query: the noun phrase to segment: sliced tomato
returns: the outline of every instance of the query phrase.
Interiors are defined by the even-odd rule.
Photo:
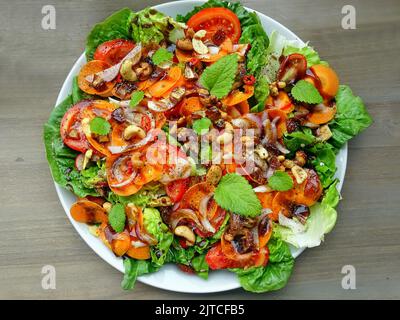
[[[240,21],[236,15],[230,10],[226,8],[207,8],[200,11],[196,14],[191,17],[187,23],[187,25],[195,31],[202,30],[207,30],[206,39],[213,41],[215,44],[220,45],[228,36],[232,41],[234,43],[238,43],[239,39],[241,35],[241,28]]]
[[[188,188],[188,184],[189,180],[187,177],[186,179],[182,179],[176,180],[171,182],[166,185],[166,190],[167,194],[171,199],[174,203],[179,202],[182,198]]]
[[[81,122],[82,118],[81,115],[81,111],[92,103],[89,101],[82,101],[70,108],[64,115],[61,121],[60,130],[60,134],[64,144],[71,148],[75,150],[83,153],[91,147],[83,132]]]
[[[98,46],[93,56],[94,60],[101,60],[106,62],[112,65],[118,64],[135,46],[135,45],[132,41],[124,39],[115,39],[113,40],[107,41]]]
[[[307,61],[304,55],[296,53],[288,55],[282,62],[278,71],[278,77],[277,75],[278,80],[283,82],[290,83],[303,78],[305,76],[307,68]]]
[[[222,250],[221,242],[211,248],[206,255],[206,261],[209,266],[212,270],[232,268],[242,268],[254,266],[264,266],[268,263],[269,257],[269,252],[267,247],[263,248],[257,252],[253,253],[248,260],[242,260],[242,261],[231,259],[226,256]]]

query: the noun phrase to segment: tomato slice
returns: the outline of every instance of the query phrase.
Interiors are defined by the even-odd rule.
[[[188,184],[189,180],[187,177],[186,179],[182,179],[176,180],[171,182],[166,185],[166,190],[167,194],[171,199],[174,203],[180,201],[188,188]]]
[[[115,39],[113,40],[107,41],[98,46],[94,54],[94,60],[101,60],[106,62],[110,64],[110,65],[114,65],[120,62],[135,46],[135,45],[132,41],[123,39]]]
[[[230,10],[226,8],[207,8],[200,11],[196,14],[191,17],[187,23],[187,25],[195,31],[202,30],[206,30],[207,33],[205,38],[212,41],[217,45],[220,45],[227,37],[231,39],[233,43],[238,43],[239,39],[241,35],[241,27],[240,22],[237,16]]]
[[[60,129],[60,134],[64,144],[70,148],[83,153],[89,149],[90,145],[83,132],[81,122],[82,118],[81,115],[81,111],[88,106],[92,102],[88,101],[81,101],[69,109],[64,115],[61,122]]]
[[[288,83],[301,79],[305,76],[307,68],[307,61],[304,55],[295,53],[286,57],[281,64],[279,69],[277,79],[281,81]]]

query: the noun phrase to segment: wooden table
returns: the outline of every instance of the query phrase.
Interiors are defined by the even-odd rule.
[[[346,0],[333,1],[295,0],[257,0],[243,1],[246,5],[270,16],[294,31],[303,39],[308,40],[337,71],[343,83],[348,83],[364,100],[375,122],[365,133],[350,142],[347,172],[336,227],[326,238],[326,243],[315,249],[306,250],[297,260],[292,278],[286,288],[278,292],[256,295],[239,290],[209,295],[180,294],[161,290],[139,283],[134,291],[128,292],[120,290],[121,274],[103,261],[88,247],[69,223],[57,197],[45,156],[42,138],[42,127],[54,105],[59,90],[70,68],[83,50],[86,36],[92,25],[123,6],[141,9],[146,5],[158,4],[162,1],[125,1],[53,0],[57,14],[57,30],[42,30],[41,25],[43,0],[34,2],[18,0],[11,3],[0,2],[0,107],[0,179],[2,187],[0,193],[0,298],[81,299],[144,299],[229,298],[252,299],[313,299],[400,298],[400,191],[400,96],[399,54],[400,50],[400,2],[396,0],[351,0],[357,11],[357,30],[345,30],[341,29],[342,7],[350,2]],[[43,265],[52,265],[56,267],[57,283],[56,290],[43,290],[41,286]],[[356,290],[343,290],[341,286],[343,265],[354,265],[357,273]]]

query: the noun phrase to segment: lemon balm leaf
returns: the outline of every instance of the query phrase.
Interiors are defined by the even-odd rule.
[[[294,99],[300,102],[302,102],[310,104],[318,104],[323,102],[323,99],[318,90],[310,83],[304,80],[301,80],[296,83],[294,87],[292,88],[291,93]]]
[[[144,92],[142,91],[134,91],[131,96],[130,105],[131,107],[135,107],[143,100],[144,96]]]
[[[90,122],[90,131],[95,134],[102,135],[106,135],[110,132],[111,126],[109,122],[105,119],[101,117],[94,117]]]

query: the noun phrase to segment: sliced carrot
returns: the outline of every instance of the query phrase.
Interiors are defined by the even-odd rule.
[[[91,196],[90,195],[82,198],[78,198],[78,201],[83,200],[85,200],[97,203],[98,204],[101,206],[107,201],[103,200],[105,199],[101,197]]]
[[[107,222],[103,222],[99,227],[98,229],[99,233],[99,237],[106,246],[111,250],[113,250],[112,249],[111,245],[107,239],[106,234],[106,229],[110,227],[109,226]]]
[[[272,209],[272,203],[274,198],[276,194],[276,192],[272,191],[274,192],[262,192],[256,193],[257,196],[261,203],[262,207],[263,208]]]
[[[81,90],[89,94],[102,96],[106,97],[111,95],[113,87],[114,87],[115,83],[114,81],[109,82],[105,82],[104,86],[101,86],[103,90],[99,91],[92,86],[86,79],[87,76],[92,75],[98,72],[100,72],[111,67],[107,62],[99,60],[92,60],[85,64],[81,69],[78,76],[78,85]]]
[[[278,138],[281,138],[287,131],[286,121],[287,119],[287,114],[283,111],[282,110],[273,108],[274,109],[268,109],[268,116],[271,122],[272,121],[277,117],[279,117],[279,120],[278,120],[276,125]]]
[[[320,88],[318,88],[320,92],[323,96],[331,98],[335,96],[339,88],[339,79],[335,71],[331,68],[325,65],[319,64],[315,65],[313,65],[310,69],[314,74],[320,81]]]
[[[246,101],[248,100],[244,101],[238,104],[238,109],[242,115],[244,115],[250,112],[250,106],[248,101]]]
[[[182,208],[186,208],[195,210],[199,210],[200,204],[203,198],[208,195],[210,194],[214,191],[215,187],[210,184],[206,182],[202,182],[194,185],[187,190],[182,199],[180,203],[180,207]]]
[[[317,106],[316,106],[313,111],[309,114],[307,118],[309,122],[313,123],[318,125],[327,123],[333,119],[335,115],[337,110],[336,105],[334,105],[331,107],[326,106],[322,104]]]
[[[199,97],[188,97],[190,98],[185,98],[182,103],[180,109],[180,113],[185,116],[189,116],[193,113],[197,111],[199,111],[203,109],[203,106],[200,101]]]
[[[78,222],[90,224],[95,224],[109,221],[105,209],[97,203],[86,200],[80,200],[73,204],[70,210],[70,213],[73,219]]]
[[[297,204],[302,204],[307,206],[311,206],[315,204],[319,199],[322,195],[323,189],[321,182],[318,175],[315,171],[310,169],[306,169],[307,171],[307,179],[300,185],[295,182],[295,186],[293,190],[294,194],[293,195],[293,201]]]
[[[244,92],[238,91],[236,91],[230,94],[225,98],[221,101],[227,106],[232,106],[248,100],[254,93],[254,86],[244,85],[243,88],[244,88]]]
[[[263,234],[259,236],[259,248],[262,248],[266,246],[270,239],[272,235],[273,228],[273,224],[269,221],[268,222],[268,230]]]
[[[125,253],[130,257],[139,260],[146,260],[150,258],[151,257],[150,252],[150,247],[148,246],[143,246],[145,247],[140,247],[136,248],[132,247]]]
[[[235,106],[228,106],[227,108],[227,112],[230,117],[234,119],[241,117],[241,114]]]
[[[175,84],[180,78],[182,74],[182,71],[180,67],[176,66],[174,67],[173,67],[169,70],[167,78],[156,82],[155,84],[148,88],[148,92],[152,95],[150,96],[157,98],[162,97],[162,95],[175,85]]]
[[[125,229],[123,232],[115,234],[112,241],[111,246],[113,251],[117,256],[121,256],[123,255],[132,247],[129,232]]]
[[[140,169],[140,171],[138,175],[135,179],[135,184],[139,186],[141,186],[152,181],[156,181],[160,179],[162,175],[163,171],[163,170],[162,166],[150,165],[145,165],[144,167]]]
[[[178,49],[176,49],[175,52],[176,56],[180,63],[181,62],[189,62],[194,56],[193,57],[192,52],[188,52]]]
[[[272,202],[272,213],[268,216],[274,221],[278,221],[279,217],[279,213],[283,214],[284,216],[289,217],[291,212],[291,208],[294,202],[294,192],[291,190],[283,192],[277,192]]]
[[[164,98],[168,98],[172,92],[172,91],[178,87],[181,87],[186,85],[185,77],[182,75],[178,81],[167,91],[161,96]]]
[[[228,36],[220,46],[220,49],[228,53],[232,52],[233,50],[233,45],[232,41]]]

